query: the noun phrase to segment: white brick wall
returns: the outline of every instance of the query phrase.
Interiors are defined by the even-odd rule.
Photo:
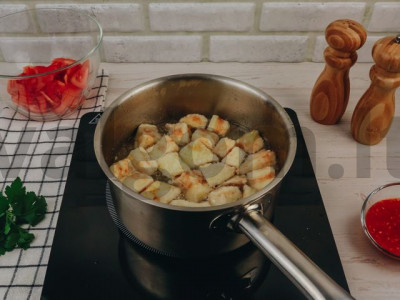
[[[28,12],[24,16],[17,20],[12,20],[10,17],[0,22],[0,33],[9,32],[33,32],[33,25],[32,27],[33,21],[31,16]],[[18,11],[25,10],[29,7],[23,4],[14,4],[16,5],[8,4],[0,4],[0,16],[4,16]]]
[[[390,2],[376,3],[373,8],[371,19],[368,28],[368,30],[372,32],[393,31],[400,33],[400,4],[397,0],[397,2]]]
[[[202,40],[201,36],[141,36],[137,37],[117,36],[105,37],[103,48],[105,61],[110,62],[198,62],[201,60]]]
[[[89,31],[95,28],[95,24],[84,14],[77,14],[69,10],[63,9],[58,10],[54,9],[48,10],[40,10],[40,9],[36,12],[39,30],[45,33],[58,33],[81,32]],[[41,8],[39,4],[37,8]]]
[[[149,6],[150,28],[155,31],[247,31],[252,28],[254,21],[255,3],[151,3]]]
[[[269,61],[290,62],[297,62],[304,61],[307,47],[308,37],[306,36],[212,36],[210,40],[210,60],[216,62],[230,61],[249,62]]]
[[[48,62],[50,58],[61,57],[65,57],[67,56],[73,59],[78,59],[84,56],[91,48],[91,37],[59,37],[55,38],[47,37],[43,37],[39,38],[35,37],[22,37],[8,38],[0,37],[0,49],[2,52],[5,60],[11,62],[20,62],[26,64],[27,61],[42,62]]]
[[[62,4],[39,4],[35,6],[38,8],[52,8],[57,7],[82,10],[96,18],[102,26],[103,30],[106,32],[131,32],[144,30],[144,24],[142,6],[138,4],[128,3],[115,3],[93,4],[64,3]]]
[[[263,3],[260,25],[260,30],[265,31],[324,31],[327,25],[331,22],[337,19],[349,18],[362,23],[362,20],[366,5],[365,3],[351,2],[346,3],[342,2],[331,3],[313,2],[274,2],[272,3]]]
[[[400,32],[400,1],[392,0],[381,1],[371,0],[336,1],[256,0],[209,0],[205,1],[161,0],[88,0],[84,1],[74,0],[65,1],[61,0],[17,0],[0,0],[0,16],[27,8],[62,7],[82,10],[97,18],[104,30],[104,41],[102,55],[103,61],[116,62],[187,62],[210,61],[218,62],[227,61],[253,62],[274,61],[284,62],[323,61],[323,51],[326,46],[324,31],[327,25],[335,19],[350,18],[363,24],[368,31],[367,43],[358,52],[360,62],[372,62],[371,50],[374,43],[383,36],[394,35]],[[11,37],[10,31],[19,32],[20,38],[26,32],[39,30],[37,35],[50,30],[62,31],[80,22],[74,21],[61,22],[59,17],[38,14],[39,26],[34,24],[35,18],[27,17],[17,22],[0,22],[0,50],[4,49],[0,55],[0,59],[9,60],[13,42],[5,42],[5,36]],[[53,50],[42,49],[38,56]],[[38,48],[34,42],[30,49]]]

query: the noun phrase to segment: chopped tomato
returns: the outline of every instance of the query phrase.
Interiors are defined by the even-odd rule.
[[[79,102],[82,96],[82,91],[83,90],[72,87],[69,86],[65,91],[62,96],[62,99],[60,105],[53,110],[55,113],[60,115],[63,114],[70,108],[72,109],[77,107],[80,104],[76,105],[75,102]]]
[[[73,75],[80,70],[81,66],[80,64],[78,65],[77,65],[65,71],[64,75],[63,80],[65,83],[69,83],[70,82]]]
[[[56,67],[57,68],[61,68],[69,65],[74,63],[76,61],[71,59],[65,58],[56,58],[52,60],[51,65]]]
[[[46,102],[49,102],[47,103],[51,106],[55,106],[56,105],[56,101],[48,96],[44,91],[40,91],[41,95],[37,96],[39,99],[39,97],[43,97]]]
[[[62,96],[65,90],[66,90],[66,84],[57,80],[54,80],[54,81],[48,84],[43,90],[43,91],[57,106],[61,102]]]
[[[42,75],[44,76],[37,77],[37,81],[36,90],[38,91],[44,88],[46,85],[54,80],[54,74],[50,74],[48,75]],[[36,66],[35,68],[36,74],[39,74],[48,72],[54,70],[54,68],[49,66],[50,67],[40,66]]]
[[[46,113],[47,111],[47,106],[46,99],[42,96],[38,95],[36,98],[37,103],[40,111],[42,113]]]
[[[17,94],[18,103],[23,106],[25,107],[29,106],[32,101],[31,96],[29,92],[24,85],[19,85],[19,88]]]
[[[36,67],[34,66],[25,66],[23,69],[23,73],[21,74],[26,75],[33,75],[37,74],[36,69]]]
[[[81,89],[83,89],[86,87],[87,83],[88,76],[89,70],[89,61],[86,61],[73,75],[70,81],[73,85]]]
[[[39,114],[42,113],[38,105],[34,103],[33,103],[28,106],[30,107],[27,107],[30,112],[39,113]]]
[[[13,102],[14,102],[18,105],[20,105],[20,102],[19,97],[16,93],[15,95],[12,95],[12,98]]]
[[[85,98],[82,95],[83,90],[87,87],[87,82],[89,71],[89,61],[86,61],[82,64],[78,64],[72,68],[68,68],[59,72],[20,80],[10,80],[7,86],[7,90],[14,102],[18,105],[23,107],[32,112],[43,114],[50,111],[60,115],[65,114],[69,109],[73,109],[79,106]],[[20,76],[33,75],[45,73],[51,71],[73,64],[76,61],[66,58],[55,58],[49,66],[25,66]]]
[[[18,80],[18,84],[19,83],[25,87],[25,89],[31,93],[35,93],[38,80],[36,79],[38,78],[32,77],[34,78],[29,78],[22,80]],[[36,74],[32,72],[32,70],[27,71],[29,72],[25,72],[20,75],[34,75]],[[24,70],[26,68],[25,66]]]
[[[18,93],[18,89],[19,89],[17,80],[9,80],[7,86],[7,90],[10,95],[13,95]]]

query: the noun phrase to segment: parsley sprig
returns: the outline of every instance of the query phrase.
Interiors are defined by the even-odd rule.
[[[4,191],[5,195],[0,191],[0,255],[4,254],[8,251],[12,251],[14,248],[19,247],[26,250],[30,245],[34,238],[34,235],[30,233],[25,229],[20,226],[26,224],[33,226],[38,224],[44,218],[47,207],[46,199],[42,196],[38,196],[33,192],[27,192],[20,178],[18,176],[10,185],[6,187]]]

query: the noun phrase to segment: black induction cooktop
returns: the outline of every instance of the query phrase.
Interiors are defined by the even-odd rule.
[[[113,222],[107,207],[106,191],[107,181],[96,161],[93,148],[93,138],[96,122],[100,114],[90,113],[82,117],[80,124],[54,239],[42,292],[42,299],[250,299],[304,299],[304,297],[292,283],[258,250],[250,243],[232,252],[207,259],[188,260],[164,257],[149,251],[135,244],[119,231]],[[295,112],[287,109],[296,127],[298,138],[298,146],[295,160],[289,173],[282,183],[273,220],[275,225],[323,270],[339,284],[348,291],[348,287],[309,157]]]

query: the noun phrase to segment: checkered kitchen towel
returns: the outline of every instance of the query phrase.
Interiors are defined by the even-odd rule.
[[[61,203],[80,119],[85,113],[102,110],[108,83],[108,75],[102,70],[98,76],[96,82],[82,108],[67,118],[59,121],[45,122],[30,121],[23,116],[8,108],[4,108],[0,115],[0,190],[4,190],[5,186],[9,184],[18,176],[22,179],[27,189],[45,197],[48,204],[48,211],[44,220],[34,227],[30,227],[29,231],[36,236],[28,250],[16,249],[0,257],[0,299],[39,299],[41,292]]]

